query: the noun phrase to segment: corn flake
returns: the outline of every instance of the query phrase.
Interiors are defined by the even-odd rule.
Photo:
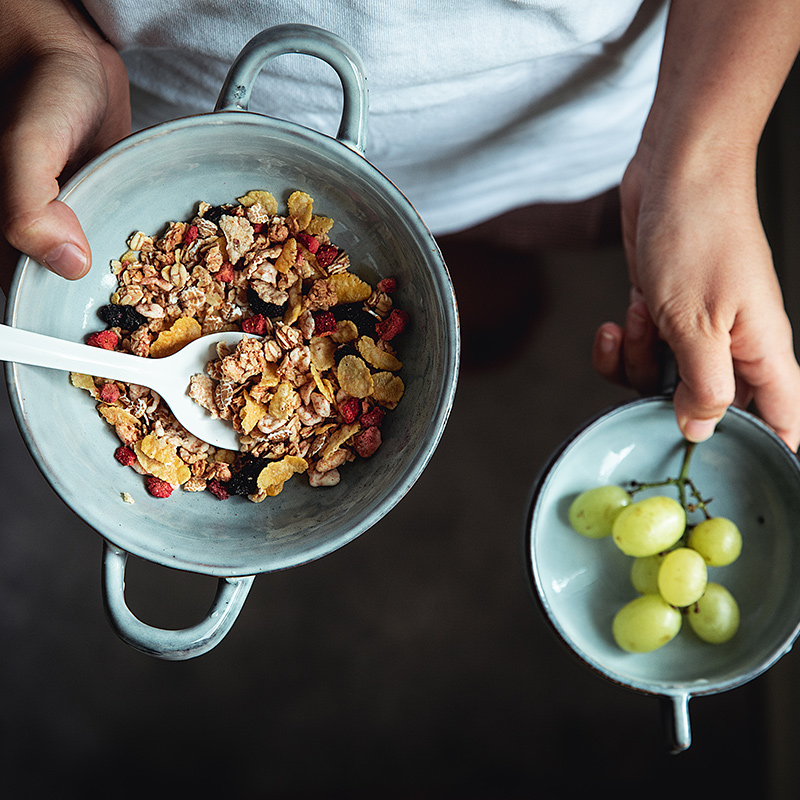
[[[373,375],[373,382],[374,388],[372,398],[381,405],[393,410],[402,398],[404,391],[404,384],[401,378],[389,372],[381,372]]]
[[[331,340],[333,337],[323,336],[325,337],[313,336],[309,342],[309,349],[311,362],[318,370],[323,371],[331,368],[335,365],[334,354],[336,347],[336,342]]]
[[[334,342],[341,344],[355,340],[358,336],[358,330],[356,324],[350,320],[339,320],[337,323],[337,328],[336,332],[332,333],[330,337]]]
[[[378,347],[372,337],[362,336],[357,343],[357,349],[366,362],[377,369],[385,371],[396,371],[402,367],[402,362],[392,354]]]
[[[180,317],[169,329],[160,333],[150,347],[150,356],[156,358],[162,358],[176,353],[187,344],[201,336],[202,330],[200,323],[192,317]]]
[[[94,397],[98,396],[93,376],[82,373],[70,372],[70,378],[71,384],[76,387],[87,391]]]
[[[281,273],[286,274],[296,264],[298,249],[297,239],[291,238],[284,243],[280,254],[274,264],[276,270]]]
[[[353,355],[346,355],[340,361],[337,372],[339,384],[343,391],[352,397],[363,398],[373,394],[373,379],[368,366],[361,358]]]
[[[276,199],[270,192],[263,190],[252,190],[236,200],[243,206],[248,207],[255,205],[256,203],[260,204],[266,213],[272,215],[277,213],[278,207]]]
[[[274,496],[280,492],[286,480],[290,479],[295,473],[301,473],[306,471],[309,463],[301,457],[288,455],[279,461],[269,463],[259,474],[257,480],[257,486],[269,496]]]
[[[253,399],[250,393],[246,391],[244,393],[245,406],[239,411],[244,434],[249,434],[256,425],[268,412],[268,408],[261,403]]]
[[[284,420],[289,419],[292,413],[300,404],[300,400],[299,396],[290,383],[284,381],[279,384],[269,404],[269,412],[272,417]]]
[[[346,272],[336,273],[328,278],[329,283],[336,293],[339,303],[348,303],[364,301],[370,297],[372,293],[372,287],[352,273]]]
[[[289,214],[297,220],[298,227],[299,231],[304,231],[308,226],[312,219],[313,198],[305,192],[295,191],[289,197],[287,203]]]

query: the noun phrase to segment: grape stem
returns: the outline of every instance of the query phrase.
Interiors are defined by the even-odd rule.
[[[696,443],[687,441],[680,472],[677,478],[668,478],[661,481],[644,483],[632,480],[629,491],[631,495],[643,490],[668,486],[675,486],[678,492],[680,504],[687,513],[701,511],[707,519],[711,516],[707,508],[712,498],[703,498],[689,476],[691,459],[696,447]],[[688,494],[692,497],[690,501]]]

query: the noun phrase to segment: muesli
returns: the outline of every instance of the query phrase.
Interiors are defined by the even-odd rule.
[[[232,204],[213,207],[202,201],[190,221],[171,222],[160,237],[135,232],[124,255],[110,264],[119,285],[99,314],[107,327],[88,336],[88,344],[154,358],[168,356],[199,336],[220,331],[241,331],[246,335],[233,350],[221,349],[204,374],[192,377],[189,395],[212,414],[228,421],[240,435],[240,452],[217,449],[186,432],[157,394],[146,387],[74,373],[71,382],[93,395],[100,415],[113,427],[122,444],[115,451],[116,460],[140,473],[151,496],[168,497],[176,487],[193,492],[207,490],[220,499],[242,494],[255,503],[278,494],[293,475],[305,474],[311,487],[335,486],[340,480],[339,468],[351,460],[371,457],[382,443],[382,420],[403,398],[402,364],[392,342],[409,324],[408,314],[394,305],[395,278],[383,278],[374,287],[350,271],[349,255],[330,240],[333,219],[313,213],[313,198],[300,190],[289,195],[286,214],[278,214],[278,202],[268,191],[250,191]]]

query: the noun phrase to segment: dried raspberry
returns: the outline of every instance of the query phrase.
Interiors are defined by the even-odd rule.
[[[327,244],[325,245],[320,245],[316,253],[317,262],[321,267],[326,268],[335,260],[338,255],[339,251],[334,245]]]
[[[215,275],[215,278],[220,281],[225,283],[230,282],[234,279],[235,275],[234,268],[230,261],[225,261],[221,267]]]
[[[343,401],[338,405],[338,409],[345,423],[349,424],[355,421],[360,409],[360,404],[358,399],[353,397]]]
[[[173,490],[173,486],[167,482],[154,476],[148,476],[146,479],[146,489],[153,497],[160,498],[166,498],[170,496]]]
[[[355,435],[352,440],[353,449],[362,457],[367,458],[373,455],[377,450],[382,442],[381,434],[378,428],[373,426],[366,429]]]
[[[108,350],[115,350],[119,342],[119,337],[114,331],[110,330],[91,333],[87,339],[87,344],[96,347]]]
[[[99,394],[99,399],[106,403],[114,403],[119,399],[120,393],[118,386],[114,383],[105,383],[101,388]]]
[[[137,460],[135,453],[129,447],[121,446],[115,451],[114,456],[118,462],[125,466],[132,466]]]
[[[359,421],[364,428],[375,427],[379,427],[381,424],[385,415],[385,410],[377,405],[369,411],[365,413],[360,417]]]
[[[254,234],[260,234],[264,227],[264,223],[251,223],[251,224]]]
[[[308,249],[307,250],[313,254],[317,253],[320,246],[319,241],[312,235],[305,233],[298,233],[295,238]]]
[[[241,326],[243,332],[256,335],[262,336],[266,333],[267,327],[267,322],[265,317],[261,314],[257,314],[242,321]]]
[[[395,278],[390,277],[382,279],[378,282],[376,287],[378,291],[390,294],[396,290],[397,286],[397,282]]]
[[[184,245],[190,244],[197,238],[198,234],[198,227],[195,225],[189,225],[186,229],[184,236]]]
[[[315,326],[314,333],[317,336],[325,336],[337,332],[337,321],[335,315],[330,311],[323,311],[314,315]]]
[[[375,330],[378,336],[385,341],[389,341],[402,332],[405,328],[410,318],[406,312],[397,309],[393,309],[388,317],[375,325]]]
[[[110,327],[118,327],[124,330],[133,332],[147,322],[146,318],[138,312],[132,306],[117,304],[109,304],[102,307],[98,310],[98,314],[103,321]]]
[[[230,494],[220,482],[218,479],[213,479],[208,482],[207,487],[208,491],[209,491],[220,500],[225,500],[229,498]]]

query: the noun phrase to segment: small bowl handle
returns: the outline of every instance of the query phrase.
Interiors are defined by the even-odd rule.
[[[663,728],[665,737],[671,754],[677,754],[689,748],[691,744],[691,730],[688,705],[690,696],[686,693],[679,693],[672,695],[660,697]]]
[[[363,155],[365,151],[369,107],[367,85],[362,60],[350,45],[337,35],[318,27],[301,24],[285,24],[266,29],[251,39],[245,46],[230,67],[216,104],[214,111],[247,111],[251,93],[257,75],[268,61],[278,56],[291,53],[314,56],[328,63],[339,75],[343,91],[343,109],[337,139]]]
[[[142,622],[131,612],[125,601],[125,571],[128,553],[104,540],[102,586],[104,606],[112,627],[119,637],[133,648],[148,655],[171,661],[186,660],[206,653],[222,640],[231,628],[243,606],[255,576],[220,578],[216,594],[204,619],[195,626],[179,630],[170,630],[153,627]]]

